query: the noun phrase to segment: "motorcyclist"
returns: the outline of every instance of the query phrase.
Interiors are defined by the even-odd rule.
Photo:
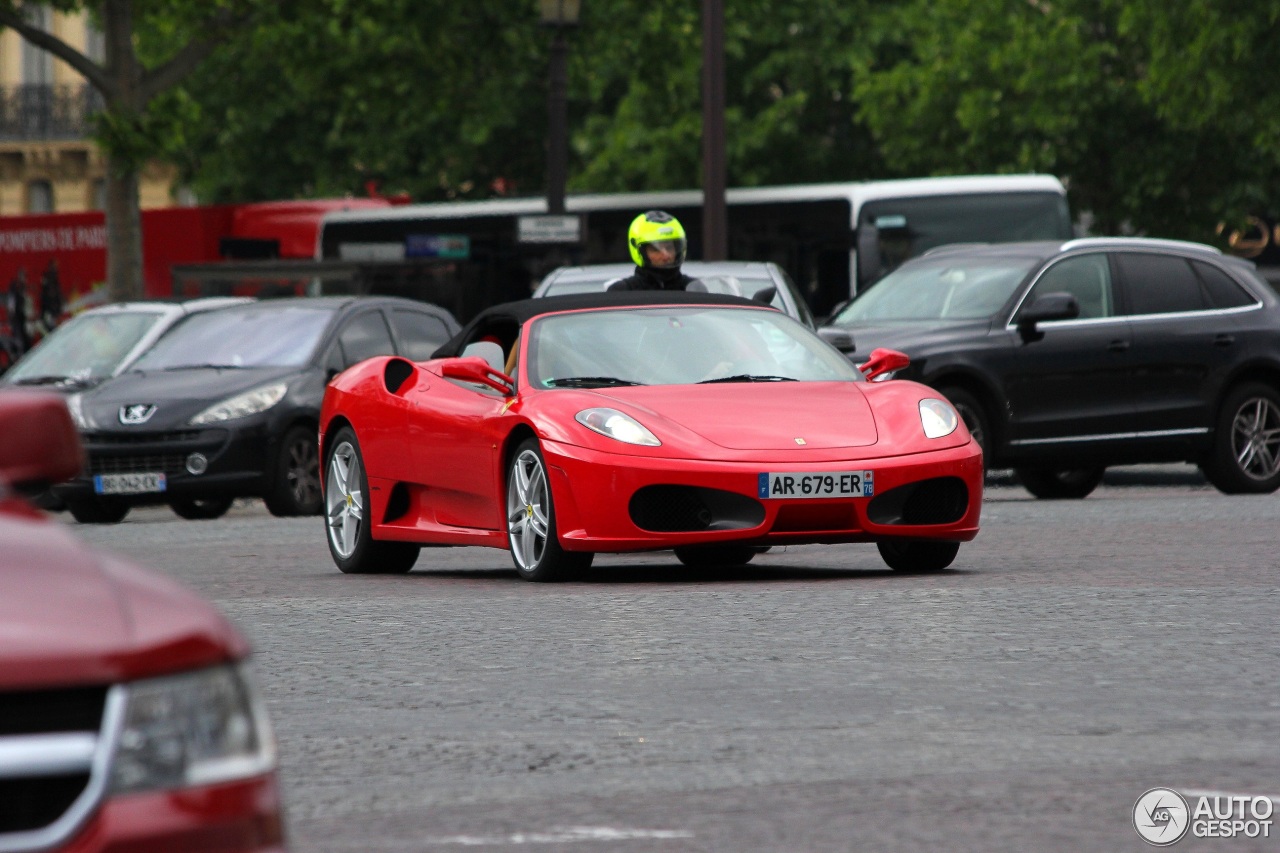
[[[633,275],[609,283],[607,290],[684,290],[696,280],[684,274],[680,268],[685,259],[687,248],[685,231],[679,221],[665,211],[651,210],[636,217],[631,223],[628,234],[628,247],[636,268]]]

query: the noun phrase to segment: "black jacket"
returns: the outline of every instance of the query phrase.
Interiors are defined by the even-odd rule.
[[[685,290],[695,279],[684,274],[679,268],[659,269],[648,267],[636,267],[635,273],[629,277],[616,280],[606,288],[611,291],[628,290]]]

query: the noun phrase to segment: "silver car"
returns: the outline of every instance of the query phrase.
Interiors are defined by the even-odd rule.
[[[775,263],[733,261],[711,262],[690,261],[682,265],[682,272],[702,283],[709,292],[751,297],[771,286],[775,291],[770,304],[810,328],[814,328],[814,319],[806,301],[788,274]],[[614,281],[631,275],[635,268],[631,264],[617,263],[556,268],[545,277],[533,294],[535,298],[549,296],[601,291]]]
[[[0,380],[3,385],[41,385],[64,391],[83,390],[121,373],[170,329],[190,315],[251,301],[248,297],[208,297],[181,302],[141,301],[111,304],[84,311],[58,327],[12,366]]]

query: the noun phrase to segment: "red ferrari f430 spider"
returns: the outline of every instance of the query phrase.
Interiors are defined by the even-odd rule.
[[[367,359],[336,377],[326,390],[320,426],[328,545],[339,569],[352,573],[408,572],[423,545],[478,545],[509,549],[520,576],[537,582],[571,577],[589,566],[595,553],[670,549],[687,566],[744,564],[770,545],[875,542],[890,568],[933,572],[951,565],[960,544],[978,533],[983,483],[982,453],[950,403],[927,386],[891,377],[908,362],[902,354],[880,349],[860,369],[810,330],[776,310],[744,299],[703,293],[636,292],[555,297],[504,304],[485,310],[427,362],[391,356]]]

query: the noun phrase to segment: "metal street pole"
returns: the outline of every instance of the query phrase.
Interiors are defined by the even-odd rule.
[[[726,175],[724,110],[725,106],[724,37],[723,0],[703,0],[703,78],[702,82],[703,108],[703,261],[725,260],[727,255]]]
[[[567,178],[567,47],[563,26],[556,26],[550,52],[548,111],[549,119],[547,162],[547,210],[549,214],[560,215],[565,213],[565,198]]]

